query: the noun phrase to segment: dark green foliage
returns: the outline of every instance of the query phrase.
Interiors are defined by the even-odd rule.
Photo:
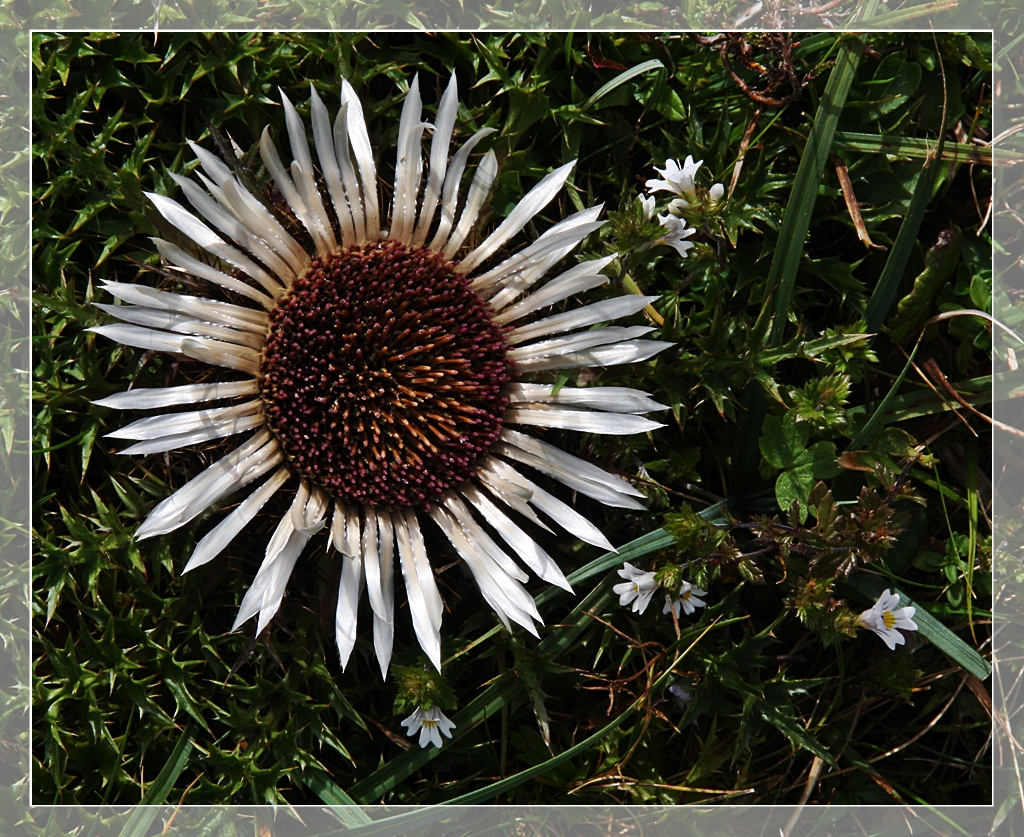
[[[146,801],[279,804],[488,802],[529,803],[796,803],[815,755],[826,764],[809,802],[963,802],[958,783],[987,793],[989,722],[975,694],[961,691],[943,723],[927,727],[960,684],[959,646],[987,649],[990,585],[988,426],[910,364],[898,343],[936,365],[961,397],[983,412],[990,396],[990,330],[975,316],[924,324],[939,311],[988,307],[992,279],[985,207],[992,163],[976,137],[991,137],[989,43],[979,34],[761,35],[748,40],[755,64],[791,68],[806,85],[779,84],[776,106],[753,101],[723,64],[721,51],[686,35],[546,33],[478,34],[160,33],[34,36],[34,674],[33,789],[35,803],[124,804]],[[99,322],[100,279],[168,284],[148,237],[159,230],[143,191],[179,195],[171,176],[194,168],[188,138],[210,149],[242,148],[241,175],[260,189],[268,180],[253,151],[265,124],[277,138],[285,132],[278,87],[308,116],[309,80],[334,109],[341,72],[362,96],[383,182],[392,176],[400,104],[412,73],[419,72],[427,121],[453,69],[460,83],[459,139],[487,126],[502,168],[488,206],[492,228],[553,167],[578,158],[570,185],[518,243],[579,208],[603,203],[610,222],[583,245],[582,257],[620,256],[590,302],[631,290],[661,297],[636,322],[650,322],[673,348],[637,367],[579,371],[555,383],[639,387],[669,407],[663,428],[636,438],[541,432],[550,441],[635,481],[650,499],[650,513],[608,509],[556,489],[627,552],[606,557],[565,537],[539,536],[574,584],[575,596],[531,582],[546,624],[540,639],[502,630],[444,539],[428,529],[429,550],[444,600],[444,682],[432,697],[458,725],[439,758],[403,736],[400,680],[422,671],[404,598],[399,592],[394,680],[380,681],[363,605],[360,638],[344,674],[334,649],[333,622],[339,567],[318,535],[301,558],[280,613],[262,637],[229,629],[283,506],[272,503],[217,560],[183,577],[179,571],[218,513],[168,536],[136,544],[132,535],[153,505],[220,455],[219,446],[137,460],[103,437],[125,419],[90,402],[127,388],[206,380],[207,366],[123,348],[83,330]],[[689,258],[650,243],[660,227],[645,220],[637,196],[667,159],[700,159],[699,189],[723,183],[727,199],[702,213]],[[620,607],[612,589],[623,560],[658,571],[669,590],[687,581],[708,591],[704,608],[674,620],[657,594],[644,615]],[[899,589],[932,621],[895,653],[853,623],[876,598],[864,579]],[[959,256],[947,248],[941,281],[917,288],[942,230],[962,229]],[[835,163],[845,164],[872,248],[862,241],[843,195]],[[916,199],[920,213],[897,263],[889,258]],[[0,398],[0,439],[9,452],[14,408]],[[796,178],[813,136],[821,176]],[[803,210],[807,238],[786,239],[793,206]],[[836,66],[843,68],[842,101],[822,102]],[[748,89],[767,89],[756,68],[734,65]],[[944,76],[947,93],[943,157],[932,160],[942,114]],[[897,758],[871,760],[905,743]]]

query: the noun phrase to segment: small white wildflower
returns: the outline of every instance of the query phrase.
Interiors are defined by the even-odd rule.
[[[436,706],[429,709],[418,708],[407,718],[401,722],[402,726],[407,728],[407,736],[412,737],[419,733],[419,747],[426,749],[430,743],[439,748],[443,745],[441,735],[452,738],[451,730],[455,728],[455,724],[443,714],[441,710]]]
[[[625,606],[632,602],[632,611],[641,614],[645,611],[653,595],[659,587],[654,573],[640,570],[629,563],[625,562],[623,568],[618,570],[618,574],[627,581],[614,586],[613,591],[620,596],[620,605]]]
[[[917,610],[911,606],[895,609],[901,599],[898,593],[891,593],[887,588],[872,607],[861,614],[858,618],[860,625],[872,631],[881,637],[890,650],[895,650],[896,645],[905,644],[905,638],[900,630],[915,631],[919,628],[912,618]]]
[[[690,615],[699,607],[705,607],[706,603],[697,596],[706,596],[707,592],[683,580],[679,595],[674,601],[670,595],[666,595],[666,601],[663,611],[664,615],[674,610],[676,618],[680,617],[681,612]]]
[[[696,200],[695,174],[704,161],[694,162],[692,157],[688,155],[682,167],[673,159],[666,160],[665,169],[654,168],[665,179],[649,179],[645,184],[649,192],[662,191],[670,191],[681,197],[688,197],[691,201]]]
[[[663,214],[658,216],[658,221],[667,232],[656,242],[673,247],[681,257],[685,257],[688,251],[693,248],[694,244],[685,240],[696,232],[696,228],[688,228],[685,220],[670,214]]]

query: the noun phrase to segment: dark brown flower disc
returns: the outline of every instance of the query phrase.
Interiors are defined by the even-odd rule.
[[[476,462],[498,438],[507,404],[505,389],[515,372],[501,328],[491,321],[489,307],[445,258],[428,250],[386,242],[349,248],[314,261],[273,310],[261,365],[260,388],[268,423],[293,467],[337,499],[353,504],[408,506],[428,504],[446,489],[461,484],[474,473]]]

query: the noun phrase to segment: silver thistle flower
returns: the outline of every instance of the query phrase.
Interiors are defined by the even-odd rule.
[[[135,533],[140,540],[174,531],[233,493],[245,489],[249,494],[197,544],[185,572],[212,561],[294,476],[298,484],[235,621],[235,628],[256,615],[261,632],[280,606],[290,574],[311,536],[330,522],[330,542],[342,559],[335,634],[343,668],[354,647],[359,597],[365,587],[373,614],[373,644],[385,677],[393,646],[395,560],[404,579],[414,631],[429,660],[439,669],[442,605],[420,527],[427,516],[446,534],[505,627],[514,621],[535,634],[542,617],[522,583],[529,578],[506,549],[543,580],[570,589],[558,565],[511,516],[512,511],[548,529],[537,513],[584,541],[611,550],[612,546],[595,525],[523,474],[525,465],[609,506],[639,509],[641,493],[628,482],[513,427],[548,427],[606,434],[633,434],[662,426],[640,414],[665,408],[642,392],[622,387],[559,388],[526,380],[532,373],[644,361],[671,344],[643,339],[651,327],[588,327],[635,314],[656,298],[630,294],[537,319],[538,312],[609,281],[601,272],[611,258],[583,262],[534,287],[601,224],[599,206],[573,214],[509,257],[497,255],[560,191],[574,163],[547,174],[479,245],[464,252],[498,171],[492,150],[479,159],[465,198],[459,193],[471,152],[493,129],[479,130],[450,155],[459,100],[454,74],[430,125],[424,121],[415,77],[402,107],[390,224],[384,230],[374,159],[360,101],[348,81],[342,81],[340,110],[334,120],[311,84],[312,137],[324,189],[319,188],[304,122],[282,92],[292,163],[286,167],[266,129],[260,142],[262,160],[302,231],[303,244],[216,156],[190,142],[201,165],[199,182],[174,176],[195,214],[167,196],[147,196],[196,252],[159,238],[153,240],[166,265],[246,298],[239,304],[116,282],[104,288],[123,304],[99,306],[122,322],[91,329],[128,346],[182,355],[228,371],[224,381],[130,391],[96,402],[117,409],[160,410],[109,435],[138,442],[122,453],[155,454],[237,435],[249,437],[158,505]],[[431,129],[425,178],[421,139]]]

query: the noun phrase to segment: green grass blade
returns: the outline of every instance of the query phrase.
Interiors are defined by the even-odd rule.
[[[778,243],[767,281],[770,296],[766,298],[766,306],[774,299],[774,314],[769,343],[775,347],[782,342],[799,265],[804,253],[804,244],[838,121],[859,63],[863,44],[858,38],[852,38],[844,44],[827,84],[796,174],[789,202],[779,235]]]
[[[315,768],[308,768],[298,775],[299,779],[325,803],[335,807],[334,813],[348,828],[372,822],[371,818],[359,807],[357,802],[321,771]]]
[[[978,537],[978,511],[979,507],[978,474],[978,442],[976,438],[972,438],[967,441],[966,448],[966,467],[968,479],[966,504],[968,509],[969,537],[968,554],[966,563],[965,580],[966,588],[965,595],[968,623],[971,628],[972,638],[976,639],[973,628],[973,573],[977,555]]]
[[[160,807],[166,800],[168,794],[185,768],[192,750],[196,727],[195,721],[189,720],[170,757],[144,795],[140,803],[121,832],[119,837],[143,837],[148,833],[150,826],[160,811]]]
[[[910,159],[924,159],[935,152],[936,145],[934,141],[919,138],[837,131],[833,139],[833,148],[843,150],[867,153],[875,153]],[[941,162],[971,163],[989,166],[993,165],[993,150],[989,147],[960,143],[948,142],[939,158]],[[1004,149],[999,156],[999,162],[1005,166],[1013,162],[1024,161],[1024,153]]]
[[[660,60],[651,59],[624,71],[598,89],[580,108],[580,112],[584,112],[595,105],[605,96],[613,90],[637,76],[653,70],[664,69],[664,65]]]
[[[991,674],[991,666],[982,656],[948,628],[932,616],[922,607],[916,604],[901,591],[895,591],[900,593],[902,606],[909,605],[917,607],[913,619],[918,626],[919,633],[927,639],[959,666],[980,680],[986,679]],[[872,602],[876,601],[885,588],[893,589],[893,585],[882,576],[860,574],[848,580],[848,584]]]
[[[897,295],[905,269],[916,241],[919,230],[932,195],[938,165],[935,157],[925,160],[907,214],[902,223],[895,242],[865,309],[866,328],[868,332],[877,333],[888,315]]]
[[[944,12],[951,12],[957,9],[960,0],[934,0],[936,1],[870,17],[870,28],[879,30],[896,29],[907,26],[910,21],[925,18],[937,28],[942,28],[940,23],[933,17]],[[864,20],[869,19],[865,16]]]
[[[920,343],[919,338],[904,367],[888,392],[871,416],[847,448],[847,450],[859,450],[870,439],[876,427],[883,421],[886,411],[896,394],[912,364]]]
[[[672,545],[676,541],[663,529],[658,529],[634,540],[613,553],[607,553],[567,576],[567,580],[572,584],[578,584],[590,578],[622,565],[626,561],[631,561]],[[560,588],[551,587],[540,594],[537,599],[539,605],[560,592]]]
[[[941,167],[939,161],[943,153],[946,122],[946,109],[944,105],[941,118],[937,144],[932,155],[927,156],[922,165],[922,171],[915,188],[907,214],[901,225],[895,242],[865,309],[866,329],[870,332],[877,332],[885,321],[895,300],[908,261],[911,254],[927,209],[933,195],[936,179]]]

